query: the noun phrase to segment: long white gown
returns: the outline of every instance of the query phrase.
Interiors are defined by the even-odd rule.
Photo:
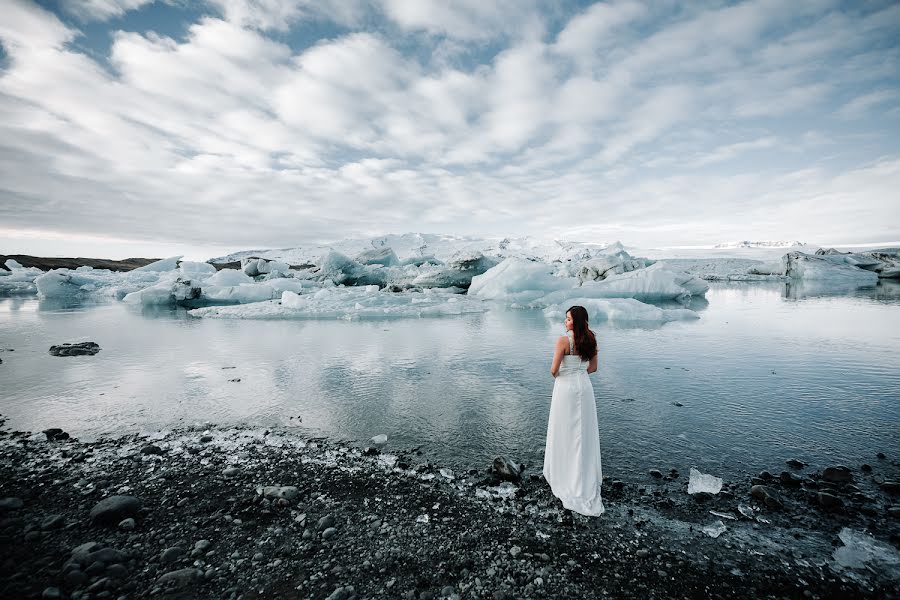
[[[601,497],[602,472],[597,413],[592,384],[586,370],[588,363],[572,352],[573,342],[569,331],[570,354],[564,356],[553,388],[548,425],[543,473],[553,492],[561,501],[565,508],[587,516],[598,516],[605,512]]]

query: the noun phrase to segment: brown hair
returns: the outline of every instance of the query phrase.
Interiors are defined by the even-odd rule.
[[[597,344],[595,336],[588,326],[589,317],[587,311],[584,307],[576,305],[569,308],[567,312],[571,315],[573,322],[574,345],[578,355],[585,361],[591,360],[597,353]]]

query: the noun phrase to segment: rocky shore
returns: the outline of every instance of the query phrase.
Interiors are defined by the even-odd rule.
[[[299,437],[295,432],[212,428],[81,442],[56,429],[38,434],[0,430],[0,598],[171,598],[317,598],[339,600],[358,598],[897,598],[900,581],[897,461],[874,457],[871,465],[815,471],[803,464],[779,465],[785,472],[775,477],[764,472],[744,481],[726,482],[720,493],[687,495],[687,476],[672,470],[650,472],[643,485],[608,479],[603,485],[607,512],[600,519],[565,515],[536,469],[527,469],[519,482],[503,481],[486,464],[456,474],[412,450],[365,448],[351,443]]]

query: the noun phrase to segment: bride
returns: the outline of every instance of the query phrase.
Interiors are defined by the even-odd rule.
[[[605,512],[601,497],[602,471],[596,406],[592,385],[588,375],[596,371],[598,366],[597,343],[593,333],[588,326],[588,313],[584,307],[574,305],[566,312],[565,327],[568,333],[557,340],[551,371],[555,379],[549,415],[543,473],[553,492],[562,502],[564,508],[588,516],[598,516]]]

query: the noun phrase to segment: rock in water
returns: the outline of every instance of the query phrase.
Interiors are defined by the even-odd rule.
[[[696,494],[702,492],[712,494],[717,494],[721,491],[722,485],[722,479],[708,474],[704,474],[692,467],[690,470],[688,489],[688,494]]]
[[[67,343],[51,346],[49,353],[54,356],[66,356],[89,355],[96,355],[100,350],[99,344],[92,342],[82,342],[73,344]]]
[[[784,506],[771,489],[762,485],[755,485],[751,487],[750,492],[752,496],[764,504],[768,508],[775,510],[781,509]]]
[[[837,483],[845,483],[853,480],[853,476],[851,470],[845,466],[834,466],[832,467],[827,467],[823,473],[823,479],[830,482]]]
[[[496,457],[492,463],[491,474],[500,479],[513,482],[519,482],[525,465],[514,463],[503,457]]]
[[[103,500],[94,506],[90,512],[90,516],[95,523],[107,525],[114,525],[126,518],[136,516],[140,508],[140,501],[136,498],[132,496],[116,495]]]

